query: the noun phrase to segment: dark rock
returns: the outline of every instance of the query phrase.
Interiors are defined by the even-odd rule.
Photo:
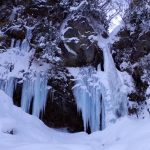
[[[48,7],[47,6],[39,5],[40,6],[36,5],[28,5],[30,6],[26,7],[26,10],[25,10],[27,14],[28,14],[36,18],[37,17],[41,17],[48,16]]]
[[[75,66],[73,67],[81,66],[92,65],[97,66],[97,64],[102,63],[103,59],[103,55],[98,51],[101,51],[96,42],[93,42],[92,37],[96,35],[96,33],[93,28],[88,19],[81,15],[82,16],[78,16],[78,13],[76,17],[76,14],[72,19],[68,20],[67,25],[68,30],[64,33],[64,41],[61,41],[59,47],[61,48],[62,52],[62,56],[64,60],[66,66]],[[67,49],[68,48],[75,53],[70,53],[68,49],[67,51]],[[64,45],[68,45],[66,49],[66,46]],[[106,36],[106,32],[105,35],[103,36]],[[99,59],[99,60],[97,59],[98,57]],[[103,33],[104,35],[104,32]]]
[[[14,91],[13,98],[13,102],[16,106],[21,107],[21,102],[22,90],[23,84],[18,82],[17,83]],[[15,79],[18,81],[19,81],[19,79]]]
[[[103,38],[108,38],[109,36],[107,32],[104,32],[101,34]]]
[[[9,48],[11,44],[11,38],[10,37],[6,35],[2,35],[1,37],[0,35],[0,40],[1,46],[5,49]]]
[[[5,131],[4,133],[14,135],[15,133],[14,129],[10,129],[12,130]]]
[[[126,29],[119,31],[118,36],[123,38],[127,38],[130,37],[130,30]]]
[[[21,40],[25,39],[26,33],[26,28],[22,26],[18,27],[13,27],[7,30],[6,33],[9,37],[14,38],[17,40]]]
[[[137,107],[129,107],[128,110],[128,114],[131,115],[136,115],[138,119],[138,111],[139,111]]]

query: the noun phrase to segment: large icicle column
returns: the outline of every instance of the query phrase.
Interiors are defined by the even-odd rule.
[[[21,102],[21,107],[22,107],[24,111],[29,112],[30,110],[31,104],[33,100],[32,110],[32,114],[38,117],[39,117],[42,112],[44,111],[46,103],[47,97],[48,88],[47,87],[47,80],[46,76],[43,76],[39,73],[38,72],[35,78],[36,79],[32,79],[28,77],[23,81],[23,86]]]
[[[76,98],[77,108],[78,106],[78,111],[81,111],[83,120],[84,128],[85,132],[90,127],[91,132],[97,131],[97,130],[101,129],[101,130],[105,128],[105,103],[104,105],[105,95],[106,93],[104,85],[100,81],[98,75],[96,71],[93,67],[89,67],[85,68],[80,68],[74,89],[74,94]]]
[[[111,116],[107,115],[106,116],[106,122],[108,122],[108,123],[113,120],[115,121],[118,118],[127,114],[127,99],[128,101],[127,95],[127,91],[129,91],[125,88],[127,88],[124,82],[124,78],[121,73],[121,72],[118,71],[115,65],[114,61],[110,52],[110,48],[111,42],[112,44],[115,39],[115,36],[118,31],[121,27],[121,25],[120,25],[110,34],[109,38],[105,39],[100,36],[99,35],[98,40],[99,48],[100,46],[103,51],[104,59],[104,72],[107,80],[108,86],[108,90],[107,103],[109,107],[107,108],[106,106],[106,110],[107,112],[111,110]]]

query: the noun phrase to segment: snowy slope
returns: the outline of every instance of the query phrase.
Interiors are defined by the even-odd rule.
[[[114,124],[110,126],[106,129],[102,131],[94,132],[93,134],[89,135],[83,132],[74,134],[60,132],[53,129],[48,128],[39,120],[35,117],[25,113],[19,108],[13,106],[12,101],[4,92],[0,91],[0,150],[42,150],[40,149],[48,150],[100,150],[98,149],[105,150],[149,150],[150,148],[149,141],[150,143],[150,120],[137,120],[130,118],[125,117],[119,120]],[[13,128],[14,135],[6,133],[12,130]]]

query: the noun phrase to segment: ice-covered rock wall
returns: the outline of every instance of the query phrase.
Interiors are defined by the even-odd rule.
[[[108,24],[107,15],[104,7],[110,2],[108,1],[104,1],[102,2],[98,0],[92,1],[79,0],[61,1],[31,1],[25,2],[22,0],[17,1],[4,1],[0,2],[0,72],[0,89],[3,89],[9,96],[14,97],[15,103],[26,111],[40,117],[43,110],[45,109],[42,120],[50,127],[70,127],[71,131],[82,131],[84,126],[84,131],[91,127],[91,131],[94,131],[105,128],[111,120],[115,120],[116,118],[126,114],[126,94],[123,94],[122,89],[122,81],[116,69],[109,50],[107,51],[108,47],[104,47],[109,43],[104,43],[103,38],[108,38]],[[66,67],[80,67],[80,69],[74,83],[74,77],[69,74]],[[99,67],[98,72],[95,68],[101,63],[101,68]],[[83,113],[81,118],[81,113],[77,115],[77,109]],[[47,84],[52,87],[48,92]],[[97,40],[98,36],[104,37],[101,39]],[[72,87],[74,88],[72,92]]]

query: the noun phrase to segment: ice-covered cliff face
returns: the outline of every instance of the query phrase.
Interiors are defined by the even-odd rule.
[[[54,127],[67,127],[71,131],[79,131],[83,130],[83,123],[81,115],[78,114],[75,98],[72,89],[74,85],[73,77],[66,68],[66,66],[71,66],[78,67],[91,65],[96,68],[99,63],[103,63],[103,53],[94,38],[99,32],[103,37],[107,37],[107,30],[108,26],[105,14],[101,12],[104,10],[94,9],[99,7],[99,1],[94,1],[96,2],[82,0],[80,1],[34,1],[30,0],[25,2],[21,0],[17,1],[1,1],[0,6],[0,75],[0,88],[13,98],[15,104],[21,107],[26,111],[39,117],[49,126]],[[97,26],[98,23],[101,26]]]
[[[0,88],[13,98],[15,104],[21,107],[26,111],[39,117],[50,127],[67,127],[71,131],[89,130],[94,131],[105,128],[110,122],[114,121],[119,117],[123,116],[128,113],[127,108],[128,99],[127,95],[129,91],[126,87],[131,88],[129,82],[131,82],[127,73],[123,72],[119,72],[116,68],[116,63],[118,67],[119,59],[114,63],[110,49],[110,46],[116,38],[114,35],[117,33],[108,36],[108,26],[109,24],[104,9],[110,1],[97,1],[86,0],[66,1],[62,0],[58,1],[39,1],[41,0],[34,1],[30,0],[26,2],[21,0],[18,1],[1,1],[0,6]],[[69,71],[67,67],[73,67],[75,74]],[[80,67],[80,71],[76,71],[76,67]]]
[[[61,57],[61,50],[62,49],[58,48],[60,26],[65,18],[65,12],[67,12],[70,2],[65,5],[58,2],[46,1],[1,1],[0,4],[0,88],[4,91],[11,97],[14,99],[14,104],[22,107],[25,111],[40,117],[48,126],[55,127],[68,127],[71,131],[82,130],[82,122],[80,116],[77,115],[75,101],[71,89],[73,83],[70,79],[72,78],[63,64]]]

